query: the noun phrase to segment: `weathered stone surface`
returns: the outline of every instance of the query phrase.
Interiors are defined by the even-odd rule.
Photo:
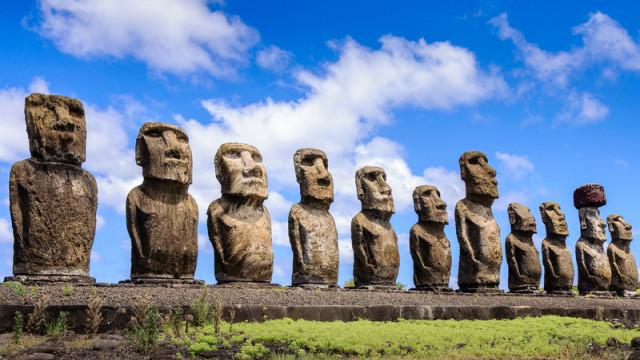
[[[448,290],[452,259],[449,240],[444,232],[444,228],[448,223],[448,217],[446,209],[447,204],[440,198],[440,192],[435,186],[423,185],[416,188],[413,193],[414,208],[419,217],[419,221],[410,229],[410,251],[413,261],[414,274],[413,275],[414,283],[417,289]]]
[[[604,191],[600,185],[594,184],[588,184],[580,187],[574,192],[574,202],[579,210],[579,215],[581,232],[581,236],[576,245],[576,260],[578,268],[578,290],[583,294],[607,291],[611,278],[611,270],[608,259],[604,250],[603,244],[606,240],[606,224],[600,216],[599,210],[594,204],[605,204],[606,200],[604,196]]]
[[[509,220],[511,225],[511,232],[507,237],[505,243],[505,248],[506,256],[509,272],[508,281],[508,285],[511,292],[527,292],[538,291],[539,289],[542,270],[538,251],[533,242],[532,236],[537,232],[535,219],[528,208],[518,203],[511,203],[508,207]]]
[[[606,205],[606,199],[603,186],[596,184],[590,183],[592,184],[586,184],[579,187],[574,191],[574,206],[578,209],[589,206],[592,207],[600,207]]]
[[[316,149],[305,148],[297,151],[294,156],[294,166],[297,180],[300,185],[301,201],[291,208],[288,221],[289,238],[292,246],[293,258],[292,285],[306,284],[336,284],[338,279],[339,259],[338,236],[334,218],[329,212],[329,208],[333,200],[333,180],[331,175],[328,171],[328,161],[325,153]]]
[[[633,235],[631,231],[632,227],[625,221],[621,215],[615,214],[607,216],[607,223],[611,235],[612,241],[607,248],[607,254],[612,274],[609,290],[614,291],[623,296],[627,292],[635,293],[636,288],[638,281],[638,270],[634,256],[630,249],[630,243],[633,239]]]
[[[269,213],[263,204],[268,195],[267,177],[261,154],[254,146],[237,143],[224,143],[218,150],[215,156],[216,177],[221,185],[222,197],[212,202],[207,210],[209,238],[213,245],[215,261],[215,275],[218,283],[233,282],[270,282],[273,270],[273,252],[271,236],[271,221]]]
[[[354,264],[353,273],[356,286],[379,285],[386,285],[391,286],[395,285],[399,267],[400,260],[396,234],[389,221],[395,211],[391,189],[386,181],[386,175],[383,169],[379,167],[366,166],[356,172],[355,179],[358,197],[362,205],[362,211],[353,218],[351,224],[351,233],[354,256]]]
[[[574,277],[574,269],[571,252],[567,247],[565,242],[566,238],[569,234],[565,216],[562,212],[560,206],[554,202],[545,202],[540,205],[540,211],[542,220],[546,228],[546,237],[542,243],[542,250],[544,269],[544,288],[547,293],[566,293],[572,289]]]
[[[488,164],[486,155],[478,151],[470,151],[463,154],[459,160],[461,172],[461,177],[466,186],[466,198],[457,202],[455,210],[456,232],[460,248],[458,284],[461,291],[475,291],[486,288],[498,289],[500,278],[500,268],[502,261],[502,248],[499,228],[491,209],[492,202],[498,198],[496,171]]]
[[[25,99],[25,117],[29,139],[31,158],[15,163],[11,168],[9,184],[10,209],[14,236],[14,254],[13,271],[15,275],[40,275],[88,277],[91,250],[95,233],[97,202],[97,185],[93,175],[80,167],[85,158],[86,127],[82,102],[74,99],[55,95],[32,94]]]
[[[198,249],[197,236],[198,209],[195,200],[188,192],[188,188],[192,181],[192,157],[187,135],[184,130],[175,125],[160,123],[145,123],[140,129],[136,142],[136,163],[142,167],[144,179],[143,183],[130,191],[127,198],[126,207],[127,228],[131,239],[132,249],[131,279],[143,278],[193,279],[196,266]]]

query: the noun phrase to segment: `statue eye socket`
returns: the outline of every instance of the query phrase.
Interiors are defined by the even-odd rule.
[[[312,166],[313,164],[313,159],[311,158],[305,158],[299,163],[303,166]]]
[[[370,181],[372,181],[372,182],[377,180],[377,174],[375,173],[370,173],[366,175],[366,179]]]
[[[155,131],[149,131],[151,132],[147,132],[145,135],[149,137],[156,138],[160,137],[163,135],[159,132]]]
[[[481,157],[480,159],[480,157],[477,157],[469,159],[469,163],[474,165],[478,165],[480,162]]]
[[[188,139],[186,135],[182,134],[179,134],[177,137],[178,141],[182,143],[188,143]]]
[[[254,153],[253,155],[252,153],[252,160],[256,163],[261,163],[262,161],[262,159],[260,155]]]
[[[224,154],[224,157],[230,159],[235,159],[240,158],[240,153],[237,151],[229,151]]]

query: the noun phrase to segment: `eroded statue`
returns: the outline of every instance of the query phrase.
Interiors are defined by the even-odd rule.
[[[607,204],[603,187],[597,184],[586,184],[574,190],[574,205],[579,211],[579,216],[581,232],[581,236],[576,244],[576,259],[578,270],[578,289],[581,294],[587,294],[606,295],[611,279],[611,268],[602,244],[606,241],[606,224],[600,216],[598,207]]]
[[[516,293],[532,293],[539,292],[540,281],[542,272],[542,268],[540,262],[539,253],[534,244],[532,237],[537,232],[535,219],[528,208],[518,203],[511,203],[508,207],[509,220],[511,227],[511,232],[507,237],[505,243],[505,251],[509,271],[508,280],[509,291]]]
[[[539,206],[542,220],[545,225],[546,231],[546,237],[542,243],[542,253],[544,269],[544,290],[549,294],[571,294],[574,278],[574,269],[571,252],[566,245],[566,238],[569,234],[565,216],[562,212],[560,206],[554,202],[544,202]]]
[[[413,278],[416,289],[434,291],[451,291],[448,285],[451,271],[452,259],[449,240],[444,232],[444,228],[448,223],[447,204],[441,199],[439,190],[435,186],[423,185],[415,188],[413,195],[414,208],[419,217],[418,222],[410,229],[410,251],[413,261]]]
[[[456,232],[460,248],[458,279],[458,284],[461,291],[470,292],[486,291],[499,293],[500,267],[502,263],[502,248],[499,227],[493,215],[491,206],[498,195],[496,172],[488,163],[486,155],[478,151],[471,151],[463,153],[459,160],[461,176],[466,188],[466,197],[456,204],[455,212]]]
[[[293,206],[290,211],[288,221],[288,231],[293,253],[292,285],[313,284],[329,285],[336,284],[338,279],[339,260],[338,237],[334,218],[329,212],[329,208],[334,199],[333,192],[333,180],[331,175],[328,171],[328,161],[325,153],[317,149],[305,148],[297,151],[293,158],[297,182],[300,184],[301,201]]]
[[[198,246],[197,236],[198,210],[195,200],[187,191],[192,181],[192,157],[187,135],[183,129],[169,123],[143,123],[136,140],[136,164],[142,167],[144,180],[142,184],[132,189],[127,196],[126,207],[127,228],[131,239],[132,252],[131,280],[143,282],[147,279],[151,282],[172,279],[184,281],[193,280],[197,262]]]
[[[400,260],[396,233],[390,223],[390,219],[395,211],[391,189],[386,181],[386,174],[381,167],[365,166],[356,172],[355,179],[358,197],[362,205],[362,211],[352,218],[351,227],[352,244],[354,255],[354,264],[353,273],[356,287],[361,286],[395,286]]]
[[[215,276],[218,283],[243,282],[270,283],[273,270],[273,252],[271,234],[271,221],[269,213],[263,205],[268,196],[267,176],[260,152],[254,146],[238,143],[225,143],[218,149],[214,160],[217,178],[221,185],[222,197],[212,202],[207,211],[208,219],[207,223],[209,238],[213,245],[215,264]]]
[[[95,278],[89,278],[90,258],[96,227],[97,185],[93,176],[80,165],[85,161],[86,143],[86,128],[83,105],[79,100],[56,95],[32,94],[25,99],[25,115],[31,158],[15,163],[11,169],[9,185],[10,191],[10,209],[14,239],[14,251],[13,272],[17,281],[50,281],[95,282]]]
[[[609,290],[616,293],[621,296],[637,296],[636,289],[638,281],[638,270],[634,256],[630,249],[630,243],[633,239],[633,235],[631,231],[632,227],[625,221],[621,215],[615,214],[607,216],[607,222],[612,240],[607,249],[607,254],[612,274]]]

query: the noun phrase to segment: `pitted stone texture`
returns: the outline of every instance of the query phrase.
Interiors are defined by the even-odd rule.
[[[270,282],[273,270],[273,252],[271,236],[271,221],[269,213],[263,203],[268,195],[267,177],[261,154],[254,146],[237,143],[227,143],[220,146],[215,157],[216,177],[221,185],[222,197],[212,202],[207,211],[208,219],[207,223],[209,238],[213,245],[215,262],[215,275],[218,283],[233,282]]]
[[[598,184],[586,184],[579,187],[574,191],[574,206],[578,209],[589,206],[592,207],[600,207],[606,205],[606,199],[603,186]]]
[[[458,284],[462,291],[476,291],[480,289],[497,289],[500,281],[500,268],[502,261],[502,247],[499,228],[491,209],[492,202],[498,198],[496,175],[495,169],[488,165],[486,155],[477,151],[463,153],[459,160],[461,172],[461,177],[466,186],[466,198],[457,202],[455,210],[456,232],[460,248]]]
[[[579,209],[579,214],[581,230],[581,236],[576,245],[576,260],[578,268],[578,290],[583,294],[607,291],[611,280],[611,268],[602,244],[606,241],[606,235],[605,230],[606,224],[600,217],[599,210],[595,207],[583,207]]]
[[[85,158],[86,128],[82,103],[75,99],[54,95],[31,94],[25,101],[25,116],[32,158],[15,163],[11,169],[9,183],[10,208],[14,239],[13,275],[47,275],[88,277],[90,257],[95,232],[97,203],[97,185],[93,175],[80,167]]]
[[[511,232],[507,237],[505,243],[505,248],[506,256],[509,272],[508,281],[508,285],[511,292],[525,292],[538,291],[539,289],[542,270],[539,258],[539,254],[533,242],[532,236],[537,232],[535,219],[528,208],[518,203],[511,203],[508,207],[508,211],[511,228]]]
[[[338,236],[334,218],[329,212],[330,205],[333,201],[333,180],[331,175],[328,171],[328,159],[322,150],[305,148],[297,151],[294,156],[294,166],[297,180],[300,185],[301,201],[291,208],[288,221],[289,238],[292,246],[293,258],[292,285],[309,284],[336,284],[338,279],[339,259]]]
[[[614,214],[607,217],[608,227],[611,235],[612,241],[607,248],[607,254],[612,273],[611,282],[609,286],[609,290],[614,291],[620,295],[625,295],[628,293],[634,295],[638,281],[638,270],[634,256],[630,248],[630,242],[634,239],[631,231],[632,227],[625,221],[621,215]]]
[[[354,264],[353,273],[356,286],[379,285],[395,286],[400,260],[396,234],[389,221],[394,211],[393,199],[390,188],[386,182],[386,174],[382,168],[367,166],[356,172],[355,180],[358,196],[362,205],[362,211],[352,219],[351,228],[352,245],[354,254]]]
[[[174,125],[161,123],[145,123],[141,128],[136,141],[136,163],[142,167],[144,179],[143,183],[129,192],[126,205],[127,228],[131,239],[132,251],[131,278],[188,279],[192,281],[196,267],[198,247],[197,236],[198,209],[195,200],[187,191],[192,178],[192,157],[187,135],[184,130]]]
[[[435,186],[424,185],[416,188],[413,193],[414,208],[419,217],[419,221],[410,229],[410,251],[413,261],[413,277],[415,286],[418,290],[423,289],[446,291],[451,290],[448,286],[449,282],[452,260],[449,240],[444,232],[444,228],[448,221],[446,208],[447,204],[440,198],[440,192]]]
[[[544,288],[547,293],[552,294],[566,294],[570,292],[572,288],[574,279],[574,269],[571,252],[567,247],[565,242],[566,238],[569,234],[565,217],[561,210],[560,206],[554,202],[545,202],[540,205],[540,211],[542,220],[546,228],[546,237],[542,243],[542,251],[544,270]]]

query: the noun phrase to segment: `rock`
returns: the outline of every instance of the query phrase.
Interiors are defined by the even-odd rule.
[[[107,351],[114,350],[118,345],[118,341],[114,340],[101,339],[94,341],[92,345],[92,349],[95,351]]]
[[[47,341],[47,342],[30,347],[30,350],[39,353],[51,354],[55,352],[61,347],[61,343],[57,341]]]
[[[537,232],[535,219],[528,208],[518,203],[511,203],[508,207],[509,220],[511,225],[511,232],[507,237],[505,243],[505,248],[506,256],[509,272],[508,285],[511,292],[530,292],[539,290],[542,270],[539,258],[539,254],[533,242],[532,236]]]
[[[600,207],[606,205],[606,199],[603,186],[596,184],[586,184],[577,188],[574,192],[574,206],[578,209],[585,207]]]
[[[198,247],[197,236],[198,210],[195,200],[187,191],[192,181],[192,157],[187,135],[184,130],[174,125],[161,123],[144,123],[140,129],[136,142],[136,164],[141,166],[144,178],[143,183],[129,192],[126,204],[127,227],[132,244],[131,269],[131,278],[160,278],[193,279],[196,267]]]
[[[446,209],[447,204],[440,198],[440,192],[436,187],[428,185],[417,186],[413,193],[414,208],[419,217],[419,221],[410,229],[410,251],[413,261],[413,279],[417,289],[444,290],[451,290],[448,286],[449,282],[452,260],[449,240],[444,232],[444,228],[448,223],[448,215]]]
[[[80,101],[71,98],[55,95],[32,94],[25,99],[25,115],[31,158],[15,163],[11,168],[9,184],[10,209],[14,236],[14,258],[13,271],[15,275],[48,275],[55,276],[66,275],[88,277],[90,256],[95,233],[97,201],[97,185],[93,176],[80,166],[85,160],[86,127],[83,106]]]
[[[383,169],[379,167],[365,166],[356,172],[355,179],[358,197],[362,205],[362,211],[353,218],[351,224],[351,232],[354,261],[353,273],[355,286],[380,285],[395,286],[400,260],[396,234],[389,221],[395,211],[391,190],[386,181],[386,175]]]
[[[630,248],[630,243],[633,239],[633,235],[631,231],[632,227],[625,221],[621,215],[615,214],[607,216],[607,222],[612,240],[607,249],[607,255],[612,273],[611,282],[608,289],[622,295],[628,292],[635,293],[636,288],[638,281],[638,270],[634,256]]]
[[[612,337],[611,337],[607,339],[606,344],[609,347],[619,347],[621,344],[622,343],[618,340]]]
[[[574,269],[571,252],[566,245],[566,238],[569,234],[565,216],[562,212],[560,206],[554,202],[544,202],[539,207],[542,220],[545,225],[546,231],[546,237],[542,243],[542,253],[544,269],[544,288],[547,293],[561,293],[571,291],[574,279]]]
[[[635,348],[640,348],[640,337],[634,337],[631,341],[631,346]]]
[[[498,289],[500,278],[500,267],[502,263],[502,247],[499,228],[491,209],[492,202],[498,198],[496,171],[488,164],[486,155],[478,151],[470,151],[463,154],[459,160],[461,175],[466,187],[466,198],[457,202],[455,210],[456,232],[460,248],[458,284],[461,291],[468,291],[472,292],[487,288]]]
[[[222,197],[212,202],[207,210],[208,222],[207,220],[209,238],[213,245],[215,261],[215,276],[218,283],[233,282],[270,282],[273,270],[273,252],[271,236],[271,221],[269,213],[263,205],[268,196],[267,176],[260,152],[254,146],[237,143],[224,143],[218,150],[214,159],[217,178],[221,185]]]
[[[119,341],[124,341],[126,338],[124,336],[115,334],[102,334],[98,337],[101,339]]]
[[[36,352],[31,354],[26,358],[29,360],[49,360],[57,358],[55,356],[55,355],[47,353],[40,353]]]
[[[628,360],[640,360],[640,350],[635,350],[634,352],[629,355]]]
[[[297,151],[294,156],[294,166],[297,180],[300,185],[301,201],[293,206],[289,214],[288,224],[289,236],[293,253],[292,285],[311,284],[336,284],[338,279],[339,259],[338,236],[334,218],[328,211],[333,199],[333,180],[331,175],[328,171],[328,159],[323,151],[315,149],[305,148]]]

